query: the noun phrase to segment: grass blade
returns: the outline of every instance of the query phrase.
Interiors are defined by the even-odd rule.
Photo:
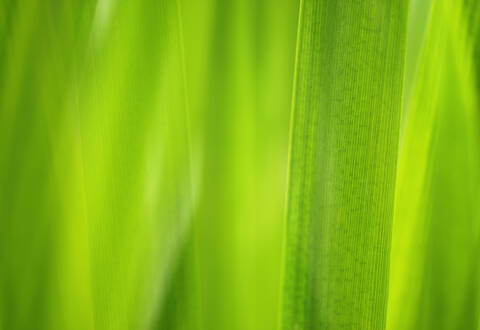
[[[338,328],[380,329],[385,325],[388,285],[388,270],[398,138],[400,119],[407,13],[407,1],[372,1],[356,2],[318,1],[304,0],[300,15],[293,111],[285,253],[282,329],[309,329]]]
[[[406,98],[406,111],[404,115],[404,133],[400,145],[396,190],[390,273],[390,286],[387,325],[387,329],[475,329],[478,321],[478,268],[478,204],[479,132],[478,68],[475,63],[475,49],[478,45],[479,13],[478,2],[441,0],[431,2],[426,39],[419,59],[411,96]],[[419,32],[412,29],[409,35]]]

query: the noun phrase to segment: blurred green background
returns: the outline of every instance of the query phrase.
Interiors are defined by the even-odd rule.
[[[0,1],[0,329],[275,329],[277,322],[289,123],[298,12],[298,1],[217,0],[67,1]]]
[[[73,1],[35,0],[0,0],[0,330],[41,329],[201,329],[210,330],[277,329],[280,314],[282,255],[289,140],[289,130],[299,6],[298,0],[95,0]],[[440,0],[436,2],[413,0],[410,4],[399,159],[393,230],[387,327],[391,329],[478,329],[478,278],[480,158],[478,90],[480,6],[477,1]]]

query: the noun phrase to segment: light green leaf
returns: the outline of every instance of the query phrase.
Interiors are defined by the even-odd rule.
[[[479,169],[480,164],[478,83],[476,73],[474,49],[478,46],[479,12],[478,2],[442,0],[432,2],[429,14],[426,37],[415,74],[411,95],[405,99],[404,134],[400,142],[390,272],[390,285],[387,329],[475,329],[478,321],[478,236],[479,211],[478,206]],[[408,35],[417,34],[417,30],[411,30]]]
[[[397,150],[401,109],[408,1],[321,1],[303,0],[298,31],[297,59],[292,118],[288,206],[286,230],[282,329],[381,329],[385,325],[388,290],[388,275],[391,229],[393,215]]]

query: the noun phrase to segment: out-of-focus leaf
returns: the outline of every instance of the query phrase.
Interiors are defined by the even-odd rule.
[[[427,33],[414,79],[411,96],[405,99],[404,135],[400,141],[390,273],[390,286],[387,329],[475,329],[478,321],[478,253],[479,215],[478,202],[480,149],[478,82],[475,52],[478,46],[479,12],[478,2],[441,0],[432,2],[429,14]],[[409,36],[419,31],[411,30]]]

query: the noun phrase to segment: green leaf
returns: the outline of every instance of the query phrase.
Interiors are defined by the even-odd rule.
[[[388,271],[395,184],[396,162],[401,110],[407,15],[407,1],[320,1],[304,0],[301,7],[298,35],[296,73],[293,104],[287,220],[286,229],[282,329],[338,329],[342,328],[381,329],[385,324],[388,290]]]
[[[479,179],[478,170],[480,166],[478,77],[474,51],[477,46],[480,20],[478,2],[442,0],[431,2],[426,36],[415,72],[411,95],[405,99],[404,134],[400,142],[390,272],[390,284],[387,329],[475,329],[478,322],[478,274],[479,222],[478,195]],[[408,35],[419,33],[413,29]]]

